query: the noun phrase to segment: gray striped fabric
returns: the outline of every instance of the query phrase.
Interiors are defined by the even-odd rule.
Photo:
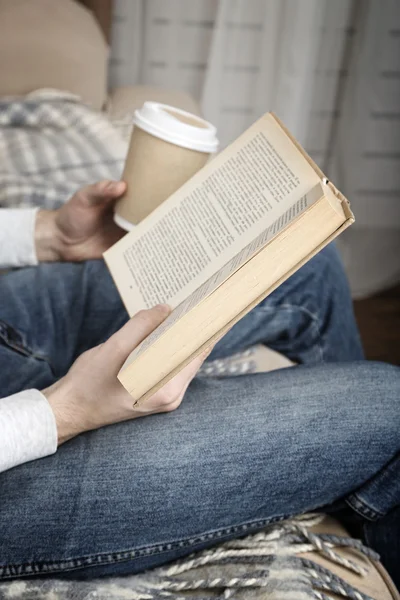
[[[92,110],[80,102],[79,98],[70,94],[51,90],[41,90],[19,99],[0,99],[0,207],[38,206],[50,209],[60,206],[79,188],[83,185],[105,179],[119,179],[122,172],[127,144],[106,116]]]

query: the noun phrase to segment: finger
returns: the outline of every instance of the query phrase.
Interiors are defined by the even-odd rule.
[[[197,374],[203,362],[210,352],[212,350],[203,352],[197,357],[190,362],[186,367],[169,382],[173,386],[178,390],[177,396],[171,404],[176,408],[180,405],[190,384],[194,378]]]
[[[201,354],[199,355],[199,359],[200,357],[202,363],[206,360],[213,350],[217,342],[214,342],[214,343],[201,352]]]
[[[163,412],[169,407],[177,408],[182,400],[188,387],[204,361],[212,350],[212,346],[205,350],[188,364],[171,379],[156,393],[138,409],[134,406],[135,409],[142,413],[141,408],[146,409],[153,399],[157,403],[157,397],[160,392],[165,398],[165,395],[170,398],[167,405],[163,406]],[[154,412],[159,412],[161,408],[157,408]]]
[[[117,332],[103,345],[103,351],[109,358],[111,367],[118,371],[129,355],[146,337],[160,325],[171,312],[171,308],[168,305],[162,304],[154,307],[148,310],[143,310],[135,315]]]
[[[184,392],[186,389],[194,377],[195,377],[203,363],[212,351],[212,346],[201,352],[198,356],[188,363],[170,382],[179,389],[180,384]]]
[[[126,183],[122,181],[115,181],[105,180],[85,187],[79,191],[77,195],[80,201],[81,201],[87,206],[95,206],[108,203],[109,201],[113,201],[120,197],[126,191]]]

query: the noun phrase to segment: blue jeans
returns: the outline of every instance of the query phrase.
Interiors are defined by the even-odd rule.
[[[79,578],[140,572],[229,538],[261,529],[265,524],[303,512],[317,510],[340,511],[361,519],[362,532],[372,531],[375,549],[383,552],[388,569],[399,560],[387,523],[399,532],[400,474],[399,468],[400,370],[392,366],[363,361],[347,284],[333,245],[323,251],[236,325],[214,349],[211,358],[226,356],[260,341],[301,363],[298,367],[270,373],[223,379],[197,378],[191,385],[180,408],[171,414],[156,415],[86,433],[62,445],[55,455],[26,464],[0,474],[0,579],[52,574]],[[101,260],[82,264],[54,264],[12,272],[0,278],[0,388],[4,396],[29,387],[44,388],[63,375],[79,353],[107,339],[127,318],[111,280]]]

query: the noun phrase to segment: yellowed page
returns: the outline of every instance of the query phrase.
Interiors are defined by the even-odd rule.
[[[179,306],[175,308],[166,320],[141,343],[129,356],[124,364],[122,369],[130,364],[172,326],[208,296],[214,292],[225,281],[245,264],[265,246],[275,238],[291,223],[323,197],[323,184],[318,184],[311,191],[296,202],[282,215],[270,225],[254,240],[244,248],[216,273],[207,280],[183,301]]]
[[[244,249],[261,235],[314,187],[320,182],[319,176],[270,113],[266,114],[218,156],[104,255],[128,312],[132,315],[142,308],[150,307],[159,302],[168,302],[174,309],[215,275],[219,278],[220,271]]]

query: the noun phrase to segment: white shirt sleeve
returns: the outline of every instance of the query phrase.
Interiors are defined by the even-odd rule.
[[[7,470],[20,464],[52,454],[57,450],[57,429],[54,414],[46,398],[37,390],[32,389],[4,398],[0,398],[0,472]],[[37,207],[27,209],[0,209],[0,267],[4,268],[28,265],[34,265],[38,263],[35,249],[34,234]]]
[[[38,264],[36,253],[34,236],[36,216],[38,208],[20,209],[0,209],[0,268],[5,268],[32,265]]]
[[[0,472],[1,472],[26,462],[34,460],[55,453],[57,449],[57,429],[54,414],[45,396],[37,390],[31,389],[0,399]]]

